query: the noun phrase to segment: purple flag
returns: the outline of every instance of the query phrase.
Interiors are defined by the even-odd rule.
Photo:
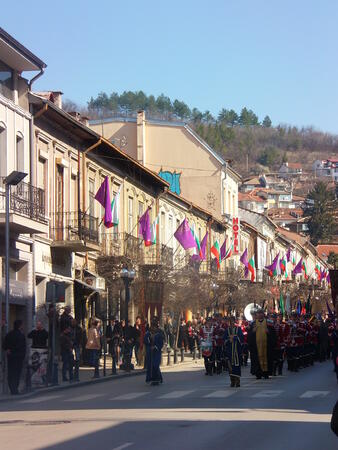
[[[207,245],[208,231],[207,231],[204,237],[201,242],[200,246],[200,250],[199,254],[192,255],[191,260],[196,262],[200,262],[205,260],[206,258],[206,249]]]
[[[269,270],[269,272],[271,276],[277,271],[277,267],[279,258],[279,252],[276,257],[274,259],[271,265],[265,266],[265,269]]]
[[[293,271],[292,272],[293,275],[301,274],[302,272],[303,257],[302,259],[301,257],[298,263],[295,267]]]
[[[290,262],[291,260],[291,248],[289,247],[287,251],[286,256],[287,262]]]
[[[245,266],[245,272],[244,274],[246,278],[248,275],[248,257],[248,251],[246,248],[240,258],[240,262]]]
[[[330,276],[329,271],[326,277],[326,280],[328,284],[331,284],[330,280]]]
[[[320,272],[320,280],[321,282],[324,278],[325,280],[325,276],[326,272],[325,269],[322,269]]]
[[[95,199],[103,206],[105,210],[104,219],[104,225],[108,228],[112,221],[112,210],[110,196],[109,183],[108,176],[106,176],[95,196]]]
[[[149,208],[147,208],[147,209],[144,214],[143,214],[139,220],[139,236],[142,236],[143,240],[144,240],[145,246],[149,246],[152,244],[151,239],[151,224],[149,214]]]
[[[226,254],[226,246],[227,238],[225,238],[224,242],[221,247],[220,249],[221,261],[225,258]]]
[[[192,248],[197,247],[196,241],[192,233],[188,223],[187,219],[184,219],[174,234],[175,237],[179,242],[185,250]]]

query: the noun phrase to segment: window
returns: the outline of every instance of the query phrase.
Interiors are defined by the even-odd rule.
[[[93,217],[95,217],[95,183],[93,179],[89,179],[89,215]]]
[[[6,65],[2,62],[0,60],[0,93],[5,96],[5,97],[10,99],[13,100],[13,71]]]
[[[234,217],[236,214],[236,208],[235,193],[234,195],[233,193],[232,198],[233,211],[232,212]]]
[[[46,212],[48,211],[47,207],[48,203],[48,179],[47,166],[47,162],[44,158],[40,158],[38,159],[37,176],[37,187],[38,187],[44,191],[44,200],[46,207]]]
[[[160,241],[162,245],[165,245],[165,213],[163,212],[161,212],[160,223]]]
[[[132,197],[128,197],[128,233],[131,234],[132,234],[133,228],[133,199]]]
[[[144,210],[144,206],[143,202],[139,201],[138,204],[138,217],[140,218],[143,214]]]
[[[22,172],[26,171],[23,169],[25,168],[24,159],[24,140],[22,135],[21,134],[17,134],[16,139],[16,167],[18,171]]]
[[[0,123],[0,177],[5,177],[7,174],[7,130],[5,126],[5,125]]]
[[[168,246],[172,248],[173,246],[173,218],[170,214],[168,218],[168,229],[169,239]]]
[[[70,208],[71,212],[77,212],[78,210],[78,195],[77,176],[75,175],[71,175],[71,183],[70,202]]]
[[[231,200],[231,194],[229,190],[228,192],[228,214],[232,215]]]

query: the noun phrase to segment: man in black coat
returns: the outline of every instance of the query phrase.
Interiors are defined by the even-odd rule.
[[[15,395],[19,394],[18,388],[19,386],[22,369],[26,351],[26,341],[25,336],[23,332],[23,324],[21,320],[16,320],[14,323],[14,329],[7,334],[4,339],[3,348],[7,352],[8,375],[8,384],[11,394]]]

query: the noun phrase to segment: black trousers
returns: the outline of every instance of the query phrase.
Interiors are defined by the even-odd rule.
[[[18,394],[18,389],[20,381],[21,374],[23,366],[23,359],[21,358],[14,358],[9,356],[7,357],[8,367],[8,384],[10,391],[12,395]]]

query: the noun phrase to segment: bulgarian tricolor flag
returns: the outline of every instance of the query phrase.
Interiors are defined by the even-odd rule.
[[[151,243],[152,245],[156,244],[157,240],[158,231],[159,221],[159,215],[157,215],[154,221],[151,226]]]
[[[288,277],[287,268],[287,255],[283,255],[285,256],[280,260],[280,266],[281,274],[285,276],[286,279]]]
[[[211,253],[215,256],[217,264],[217,267],[219,270],[221,262],[221,257],[219,244],[218,240],[216,240],[211,248]]]
[[[302,269],[304,272],[305,279],[307,280],[308,278],[307,270],[305,261],[303,259],[302,268]]]
[[[317,262],[315,269],[315,271],[317,275],[318,281],[321,281],[321,269],[319,264]]]
[[[203,256],[201,249],[201,247],[198,236],[197,235],[195,227],[195,225],[194,223],[192,227],[190,227],[193,236],[196,242],[196,247],[194,249],[194,254],[200,255],[199,256],[201,259]]]
[[[122,188],[119,188],[116,194],[111,203],[112,218],[111,223],[109,227],[110,228],[114,226],[118,226],[119,222],[120,212],[120,189]]]
[[[248,264],[247,268],[251,275],[251,282],[254,282],[255,280],[255,260],[254,255],[253,255],[248,262]]]

